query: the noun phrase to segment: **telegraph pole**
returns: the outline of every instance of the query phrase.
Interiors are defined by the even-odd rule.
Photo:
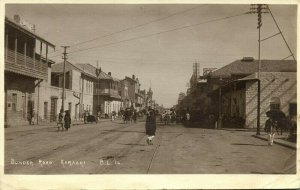
[[[69,46],[60,46],[64,48],[64,50],[63,57],[62,57],[64,61],[63,64],[63,90],[62,99],[62,103],[61,110],[64,111],[64,107],[65,93],[65,67],[66,61],[68,57],[67,58],[67,53],[66,51],[68,47],[71,47]]]
[[[101,111],[100,100],[99,101],[100,97],[100,82],[99,78],[101,71],[101,66],[99,69],[98,61],[97,59],[97,67],[96,71],[97,79],[97,87],[96,91],[97,99],[97,107],[96,112],[97,110],[97,116],[99,111],[100,112]]]
[[[260,135],[260,99],[261,91],[260,93],[261,83],[260,79],[261,61],[261,57],[260,53],[261,49],[261,35],[262,17],[262,13],[267,13],[267,5],[265,4],[251,4],[250,10],[249,13],[253,13],[256,14],[257,12],[258,20],[258,27],[257,25],[258,33],[258,69],[257,84],[258,88],[257,99],[257,128],[256,135]]]

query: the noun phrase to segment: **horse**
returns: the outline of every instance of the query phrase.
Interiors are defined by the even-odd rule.
[[[133,113],[132,115],[133,111],[130,109],[128,108],[124,111],[123,120],[125,124],[132,121],[132,117]]]
[[[176,122],[174,123],[176,123],[177,121],[176,117],[176,113],[175,112],[171,112],[170,117],[171,124],[172,123]]]
[[[287,119],[285,115],[282,111],[278,110],[271,110],[266,113],[266,115],[270,118],[266,121],[265,126],[265,130],[266,132],[270,132],[273,128],[275,129],[278,135],[282,135],[283,131],[287,131],[289,128],[288,120]]]
[[[169,113],[165,113],[164,115],[163,113],[163,120],[165,125],[168,125],[170,123],[171,119],[171,115]]]

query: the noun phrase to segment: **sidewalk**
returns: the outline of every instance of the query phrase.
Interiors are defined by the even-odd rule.
[[[275,133],[274,144],[276,144],[290,148],[297,150],[297,144],[293,142],[288,142],[290,141],[286,140],[288,137],[288,133],[286,133],[286,132],[282,134],[284,135],[280,135],[276,134]],[[256,129],[252,129],[236,128],[215,128],[218,130],[234,131],[238,131],[251,132],[256,133]],[[261,134],[259,135],[253,134],[252,136],[259,139],[263,140],[268,141],[268,134],[263,131],[260,131]]]
[[[26,131],[42,129],[49,128],[57,128],[57,124],[56,122],[52,122],[50,123],[44,123],[37,125],[24,125],[16,126],[5,128],[4,129],[5,132],[13,132]],[[82,121],[75,121],[71,123],[73,124],[71,125],[75,126],[80,125],[84,125],[84,122]],[[100,123],[104,122],[111,121],[111,119],[102,119],[97,123]],[[88,124],[90,124],[89,122]]]
[[[287,139],[287,135],[289,134],[285,134],[281,135],[275,134],[274,143],[275,144],[281,145],[286,147],[291,148],[296,150],[297,148],[297,144],[292,142],[290,142],[286,140],[283,139]],[[267,141],[268,141],[268,134],[263,132],[262,131],[261,135],[252,135],[253,137]]]

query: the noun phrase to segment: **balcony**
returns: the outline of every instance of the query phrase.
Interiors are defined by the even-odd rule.
[[[47,79],[48,72],[47,71],[48,66],[44,61],[40,61],[37,57],[34,61],[34,59],[30,57],[15,51],[8,49],[7,49],[5,57],[5,71],[8,71],[28,76],[41,79]]]
[[[120,97],[118,90],[110,89],[96,89],[95,91],[95,95],[106,96],[108,96],[112,98],[121,99],[121,95]]]

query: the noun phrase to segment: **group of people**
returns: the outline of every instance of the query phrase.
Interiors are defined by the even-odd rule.
[[[127,108],[126,110],[122,111],[122,115],[124,123],[132,122],[136,123],[138,114],[136,110],[134,109]]]
[[[61,109],[59,114],[58,116],[58,120],[57,124],[58,126],[58,130],[62,129],[60,130],[64,131],[65,129],[67,132],[71,125],[71,118],[69,110],[64,111]]]

